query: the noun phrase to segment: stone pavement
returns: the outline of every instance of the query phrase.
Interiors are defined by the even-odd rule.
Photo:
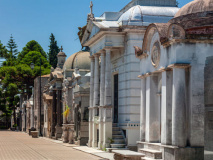
[[[89,153],[93,155],[95,155],[99,157],[101,157],[105,159],[112,160],[114,160],[113,156],[114,158],[114,153],[110,153],[99,150],[85,146],[79,146],[77,147],[73,147],[73,148],[84,152]]]
[[[20,132],[4,131],[0,131],[0,160],[102,160],[104,159],[84,152],[79,151],[71,147],[63,145],[60,143],[55,143],[49,140],[45,140],[44,138],[40,138],[34,139],[25,133]]]

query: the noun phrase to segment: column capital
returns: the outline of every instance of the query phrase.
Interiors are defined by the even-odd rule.
[[[190,64],[182,63],[174,63],[176,64],[172,64],[167,67],[170,68],[182,68],[183,69],[191,67],[190,66]]]
[[[92,60],[94,60],[95,57],[93,56],[88,57]]]
[[[111,50],[111,48],[107,48],[105,49],[106,53],[107,54],[111,53],[112,48]]]
[[[100,55],[101,54],[98,53],[94,54],[95,59],[96,57],[100,57]]]
[[[100,50],[101,55],[106,53],[106,50],[102,49],[103,50]]]
[[[152,73],[150,72],[148,73],[147,73],[143,75],[139,75],[138,78],[144,79],[152,75]]]
[[[101,56],[105,56],[104,57],[106,56],[106,52],[102,51],[104,52],[101,52]]]

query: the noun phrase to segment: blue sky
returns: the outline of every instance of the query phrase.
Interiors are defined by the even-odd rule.
[[[59,46],[63,45],[64,51],[68,56],[80,50],[81,46],[77,36],[78,28],[86,24],[87,15],[90,11],[89,4],[90,6],[90,0],[0,0],[0,39],[3,44],[6,45],[8,41],[11,34],[12,34],[18,46],[18,50],[21,51],[28,41],[35,40],[39,42],[46,52],[48,52],[49,37],[52,32],[55,36]],[[94,6],[94,13],[96,17],[102,15],[103,12],[108,11],[118,11],[123,8],[123,7],[132,0],[93,0]],[[178,0],[180,8],[181,7],[192,0]]]

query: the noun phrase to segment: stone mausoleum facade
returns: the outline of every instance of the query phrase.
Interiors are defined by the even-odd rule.
[[[89,128],[89,124],[88,120],[89,114],[89,98],[90,84],[89,86],[90,78],[90,54],[87,50],[82,50],[70,56],[66,61],[63,67],[63,73],[64,77],[63,82],[63,91],[62,95],[63,105],[63,111],[65,112],[68,106],[69,108],[69,115],[67,118],[64,114],[63,123],[63,142],[75,143],[77,145],[86,145],[87,142],[88,144],[89,131],[88,133]]]
[[[140,61],[141,95],[140,128],[140,140],[138,143],[138,151],[145,154],[147,158],[170,160],[203,160],[205,151],[205,160],[209,160],[213,159],[208,152],[213,150],[213,142],[212,135],[213,131],[212,118],[213,105],[212,98],[212,90],[213,78],[212,74],[213,62],[213,36],[213,0],[194,0],[180,9],[176,14],[174,18],[167,23],[154,23],[148,26],[143,41],[142,49],[138,48],[135,52],[136,56]]]
[[[88,17],[87,27],[81,42],[83,46],[90,48],[91,67],[90,90],[89,124],[89,137],[88,146],[102,149],[110,147],[113,148],[123,148],[127,146],[131,149],[136,148],[136,141],[138,141],[140,133],[140,81],[137,77],[140,72],[140,61],[135,56],[134,46],[139,46],[142,44],[147,26],[152,23],[166,23],[173,18],[177,11],[179,10],[176,6],[176,0],[133,0],[118,12],[105,12],[101,17],[94,17],[92,10],[92,2],[91,5],[91,12]]]
[[[44,107],[44,129],[45,133],[44,136],[61,140],[65,143],[74,143],[78,145],[85,145],[88,141],[88,131],[89,99],[90,63],[89,52],[84,50],[78,52],[72,55],[66,60],[66,54],[62,50],[58,54],[58,64],[56,68],[51,70],[49,80],[45,87],[43,95]],[[66,116],[65,111],[67,114]]]

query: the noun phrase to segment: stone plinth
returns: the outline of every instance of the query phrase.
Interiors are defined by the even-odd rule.
[[[169,160],[203,160],[204,158],[204,148],[202,147],[181,147],[169,145],[165,145],[158,143],[139,142],[137,142],[138,150],[138,152],[143,153],[145,153],[146,159],[147,157],[151,158]]]
[[[38,138],[39,136],[39,132],[37,131],[31,131],[32,138]]]
[[[63,143],[68,143],[73,144],[74,142],[74,133],[73,135],[74,131],[74,124],[63,124],[63,128],[62,126],[63,132]]]
[[[117,160],[122,160],[126,159],[131,160],[141,160],[141,158],[145,156],[144,154],[128,150],[112,150],[112,151],[114,154],[114,159]]]

